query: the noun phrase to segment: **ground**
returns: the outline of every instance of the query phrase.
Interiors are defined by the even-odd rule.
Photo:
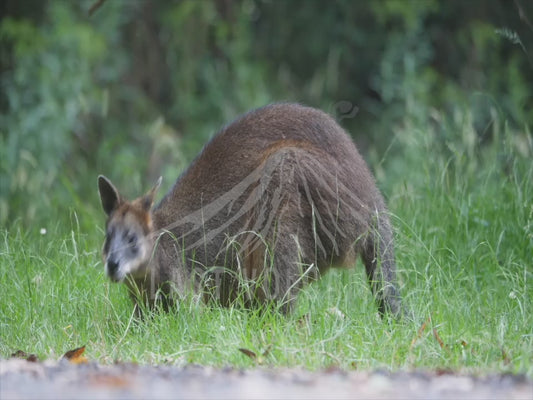
[[[174,367],[170,366],[143,366],[125,363],[110,365],[101,365],[93,362],[75,365],[65,360],[37,362],[14,358],[0,361],[0,399],[148,399],[204,399],[227,398],[237,399],[292,398],[357,398],[390,399],[404,398],[415,399],[533,399],[533,382],[522,375],[491,375],[480,377],[443,372],[428,372],[418,371],[389,373],[384,371],[367,372],[363,371],[344,371],[333,369],[317,372],[312,372],[300,369],[270,369],[258,368],[250,370],[222,369],[199,366]]]

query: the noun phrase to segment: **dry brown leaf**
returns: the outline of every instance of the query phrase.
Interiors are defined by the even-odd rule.
[[[62,358],[66,359],[70,362],[74,364],[79,364],[86,363],[89,361],[88,360],[83,354],[85,350],[85,346],[84,346],[68,351],[64,354]]]
[[[450,369],[444,368],[438,368],[434,371],[436,375],[436,376],[451,375],[455,374],[454,373],[454,371]]]
[[[265,358],[267,357],[270,352],[272,345],[270,344],[263,353],[259,355],[252,351],[248,349],[243,348],[239,348],[239,351],[247,356],[255,362],[256,364],[261,365],[265,362]]]
[[[256,360],[257,358],[257,357],[256,353],[250,350],[243,348],[239,348],[239,351],[247,356],[253,360]]]
[[[34,354],[29,354],[21,350],[18,350],[10,355],[13,358],[19,358],[24,359],[30,362],[37,362],[39,361],[37,356]]]
[[[336,373],[343,372],[342,368],[341,368],[336,364],[334,363],[329,365],[322,371],[326,374],[332,374]]]
[[[113,376],[115,375],[98,375],[90,377],[90,381],[92,385],[107,387],[112,388],[124,388],[131,387],[132,383],[130,378],[125,375]]]

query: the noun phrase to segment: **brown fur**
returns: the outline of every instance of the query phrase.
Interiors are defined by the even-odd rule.
[[[160,293],[168,300],[182,295],[209,292],[224,304],[231,304],[245,290],[249,303],[272,301],[281,302],[285,310],[289,308],[299,289],[307,282],[316,278],[332,266],[352,266],[360,253],[381,313],[388,310],[397,315],[400,311],[400,300],[396,286],[392,232],[384,201],[367,166],[349,137],[331,117],[318,110],[294,104],[274,104],[248,113],[223,129],[211,140],[156,207],[151,207],[158,184],[147,195],[130,203],[122,199],[112,184],[104,177],[99,177],[99,187],[104,209],[109,217],[107,226],[116,226],[114,231],[109,227],[104,256],[110,277],[121,277],[110,272],[115,266],[119,271],[123,264],[130,266],[140,261],[122,253],[125,239],[118,238],[112,232],[130,232],[131,216],[148,233],[137,244],[151,248],[150,255],[129,273],[131,291],[140,291],[151,305]]]

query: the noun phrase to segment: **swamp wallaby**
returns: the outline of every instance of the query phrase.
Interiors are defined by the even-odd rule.
[[[142,299],[151,306],[158,301],[165,306],[185,295],[215,296],[225,306],[240,298],[248,305],[273,301],[288,311],[300,288],[308,281],[315,279],[331,267],[354,266],[357,255],[361,255],[380,312],[400,313],[400,297],[397,290],[392,231],[384,201],[366,164],[348,135],[330,116],[318,110],[295,104],[274,104],[249,112],[223,129],[209,142],[157,206],[153,207],[153,200],[162,179],[144,196],[130,202],[123,198],[111,182],[102,175],[97,179],[103,209],[108,216],[103,254],[107,274],[113,282],[125,281],[135,300]]]

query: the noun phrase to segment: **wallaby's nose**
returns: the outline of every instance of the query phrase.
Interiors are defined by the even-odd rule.
[[[108,274],[110,277],[113,277],[118,269],[119,264],[118,263],[114,261],[109,259],[107,262],[107,266]]]

